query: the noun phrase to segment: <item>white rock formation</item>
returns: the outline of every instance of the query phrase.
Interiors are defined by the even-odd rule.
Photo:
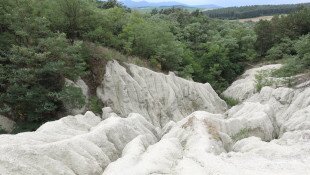
[[[17,174],[26,175],[46,174],[109,175],[149,175],[153,174],[184,175],[204,175],[208,174],[225,175],[310,175],[310,86],[299,86],[295,88],[279,87],[281,88],[265,87],[257,94],[245,87],[245,81],[236,81],[242,84],[234,83],[234,87],[240,87],[240,94],[237,89],[226,92],[228,96],[235,96],[245,101],[225,112],[226,105],[216,94],[208,84],[201,84],[181,79],[172,74],[168,75],[161,74],[129,64],[123,67],[116,62],[109,62],[106,77],[102,85],[98,90],[98,94],[108,107],[102,109],[103,113],[101,118],[88,111],[85,115],[69,116],[53,122],[46,123],[35,132],[23,133],[15,135],[0,135],[0,174],[11,175]],[[187,116],[192,110],[206,110],[192,113]],[[129,114],[131,110],[140,114],[133,113]],[[249,80],[252,78],[244,77]]]
[[[273,65],[268,65],[260,67],[247,70],[237,81],[233,82],[231,86],[223,92],[223,95],[227,97],[231,97],[238,100],[242,101],[248,98],[254,94],[256,90],[255,87],[255,75],[263,71],[268,71],[278,69],[283,65],[279,64],[275,64]]]
[[[97,90],[97,95],[107,106],[111,107],[114,111],[122,116],[126,116],[132,112],[138,113],[144,116],[149,121],[156,126],[163,126],[170,121],[179,121],[191,113],[198,110],[202,110],[214,113],[223,113],[226,109],[226,105],[224,101],[220,99],[216,93],[208,83],[205,84],[197,83],[180,78],[171,73],[168,75],[154,72],[148,69],[131,64],[125,64],[122,67],[118,62],[114,61],[107,64],[106,73],[101,86]]]
[[[216,126],[209,122],[210,115],[205,112],[196,112],[179,122],[166,134],[162,138],[159,142],[146,148],[142,143],[140,138],[129,143],[125,148],[121,158],[116,161],[111,163],[105,170],[103,175],[123,175],[127,174],[138,175],[161,174],[178,175],[186,175],[190,174],[199,175],[213,174],[224,175],[272,175],[283,174],[287,175],[291,174],[301,175],[307,175],[310,171],[310,131],[299,131],[286,133],[280,139],[269,142],[264,142],[256,137],[251,137],[238,141],[233,147],[232,152],[227,152],[224,148],[226,136],[220,132]]]
[[[280,128],[279,135],[281,135],[287,131],[304,130],[310,130],[310,114],[309,116],[310,108],[310,88],[299,89],[285,88],[284,87],[275,89],[270,87],[264,87],[261,92],[256,94],[247,100],[248,101],[254,102],[254,101],[262,104],[267,105],[272,109],[275,120],[276,125]]]
[[[54,122],[50,122],[43,125],[35,132],[23,133],[15,135],[0,135],[0,175],[35,175],[40,174],[67,175],[74,174],[83,175],[97,175],[102,174],[107,165],[119,158],[123,149],[126,145],[137,137],[141,137],[146,145],[154,144],[158,140],[158,135],[154,127],[150,124],[139,114],[131,114],[126,118],[120,118],[115,114],[111,113],[109,118],[103,121],[92,113],[88,111],[85,115],[69,116]]]
[[[8,133],[12,132],[14,128],[16,123],[12,120],[4,116],[0,115],[0,130],[3,130]]]

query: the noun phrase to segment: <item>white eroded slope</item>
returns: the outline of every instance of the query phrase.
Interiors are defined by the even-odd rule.
[[[156,126],[163,126],[170,121],[178,121],[195,111],[200,110],[216,113],[223,113],[226,109],[226,104],[219,97],[213,89],[208,83],[204,84],[198,83],[180,78],[171,73],[167,75],[161,73],[157,73],[148,69],[131,64],[125,64],[122,67],[117,61],[107,63],[106,72],[102,85],[98,88],[97,93],[100,98],[105,104],[113,109],[117,113],[123,116],[125,116],[132,112],[138,113],[144,116],[149,121]]]
[[[0,135],[0,174],[9,175],[19,174],[28,175],[44,174],[113,175],[160,175],[164,174],[175,175],[204,175],[208,174],[219,175],[310,175],[310,86],[298,86],[294,88],[280,88],[264,87],[260,93],[250,93],[244,98],[244,93],[239,93],[244,101],[240,104],[224,112],[226,105],[215,93],[210,86],[192,82],[170,75],[159,74],[133,65],[121,66],[116,62],[109,62],[106,77],[98,92],[102,100],[122,116],[120,117],[110,108],[103,108],[103,120],[89,111],[84,115],[71,116],[52,122],[46,123],[35,132],[24,133],[16,135]],[[187,115],[191,110],[206,110],[200,111]],[[128,114],[132,110],[141,114]],[[238,94],[233,90],[231,95]]]
[[[275,175],[279,174],[284,175],[294,174],[299,175],[307,175],[310,171],[310,131],[299,131],[287,133],[279,139],[268,142],[263,142],[260,138],[254,137],[250,137],[237,142],[232,148],[232,150],[225,150],[225,133],[220,132],[213,122],[210,122],[210,118],[219,118],[207,112],[195,112],[188,117],[175,124],[169,132],[163,136],[159,142],[145,149],[139,140],[133,141],[127,145],[123,152],[122,158],[110,164],[102,175],[123,175],[127,174],[134,175],[166,174],[175,175],[186,175],[190,174],[201,175],[211,174],[226,175]]]
[[[132,142],[125,150],[122,157],[109,165],[103,174],[106,175],[116,175],[131,174],[135,175],[158,174],[172,174],[178,175],[192,174],[247,175],[310,175],[310,88],[287,88],[283,87],[279,88],[264,87],[260,93],[251,90],[249,94],[247,90],[240,93],[232,91],[231,96],[239,94],[242,100],[249,99],[239,105],[232,108],[224,114],[213,114],[205,112],[195,112],[185,119],[177,123],[169,122],[163,131],[164,134],[161,140],[147,149],[134,149],[140,146],[138,142]],[[274,65],[247,71],[251,72],[275,66]],[[245,86],[236,84],[235,82],[235,87],[240,87]],[[247,80],[252,79],[248,77],[243,78]],[[239,81],[242,85],[245,81]],[[248,75],[253,78],[253,74]],[[239,90],[244,91],[241,87]]]
[[[273,65],[267,65],[260,67],[255,68],[247,70],[241,77],[241,78],[232,83],[230,87],[226,89],[223,93],[224,96],[231,97],[235,99],[242,101],[248,98],[254,94],[256,90],[255,89],[255,75],[256,75],[263,71],[269,71],[273,70],[278,69],[283,65],[279,64],[275,64]]]
[[[85,115],[69,116],[54,122],[50,122],[43,125],[35,132],[23,133],[15,135],[0,135],[0,175],[31,175],[46,174],[57,175],[63,174],[96,175],[101,174],[106,166],[112,161],[116,160],[120,155],[124,147],[130,142],[138,136],[143,138],[143,143],[147,146],[156,142],[158,138],[157,133],[152,125],[147,122],[143,117],[138,114],[131,114],[126,118],[121,118],[112,113],[109,118],[103,121],[98,117],[89,111]]]

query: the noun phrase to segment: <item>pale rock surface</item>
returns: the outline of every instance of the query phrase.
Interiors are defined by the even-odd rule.
[[[171,121],[179,121],[193,112],[199,110],[207,111],[213,113],[223,113],[227,107],[226,103],[222,100],[219,97],[208,83],[204,84],[198,83],[180,78],[171,73],[168,75],[161,73],[157,73],[148,69],[131,64],[124,63],[123,67],[117,61],[112,61],[107,64],[105,76],[101,86],[97,90],[98,97],[102,100],[105,105],[110,107],[118,114],[125,116],[132,112],[138,113],[145,117],[150,122],[156,126],[162,127],[167,123]]]
[[[232,85],[227,88],[223,93],[224,96],[233,98],[238,100],[241,101],[245,100],[252,96],[255,92],[256,91],[255,86],[255,75],[263,71],[269,71],[273,70],[278,69],[283,65],[279,64],[275,64],[273,65],[266,65],[261,67],[255,68],[250,69],[245,72],[239,79],[232,83]]]
[[[147,122],[140,114],[131,114],[126,118],[121,118],[115,114],[111,113],[109,118],[103,121],[92,113],[88,112],[84,115],[69,116],[54,122],[49,122],[40,127],[36,132],[31,132],[14,135],[0,135],[0,175],[35,175],[39,174],[66,175],[74,174],[83,175],[97,175],[102,174],[104,169],[109,163],[118,159],[122,151],[126,145],[135,139],[141,137],[146,145],[154,144],[158,138],[158,134],[152,125]]]
[[[163,136],[159,142],[146,148],[142,138],[138,138],[127,145],[124,150],[121,158],[110,164],[105,170],[103,175],[124,175],[128,174],[133,175],[166,174],[173,175],[186,175],[190,174],[199,175],[211,174],[224,175],[305,175],[309,174],[310,170],[310,131],[298,131],[285,133],[280,139],[269,142],[263,142],[260,138],[254,137],[250,137],[239,141],[233,145],[231,153],[225,150],[224,135],[209,118],[220,118],[220,116],[212,116],[212,114],[205,112],[195,112],[188,117],[173,125],[169,132]]]
[[[310,110],[310,87],[300,89],[300,88],[294,89],[296,88],[287,88],[283,87],[274,89],[270,87],[264,87],[261,92],[254,95],[246,101],[251,102],[256,102],[261,104],[268,105],[272,109],[274,118],[276,119],[274,123],[278,126],[279,130],[279,135],[281,135],[287,131],[304,130],[310,130],[310,118],[309,114]]]
[[[107,67],[107,74],[102,86],[98,88],[98,95],[109,107],[102,108],[102,117],[98,117],[89,111],[84,115],[69,116],[53,122],[46,123],[35,132],[23,133],[15,135],[0,135],[0,174],[10,175],[19,174],[23,175],[46,174],[73,174],[82,175],[86,174],[101,175],[160,175],[164,174],[173,175],[204,175],[208,174],[225,175],[310,175],[310,87],[304,86],[291,88],[283,87],[265,87],[258,93],[240,88],[240,92],[233,90],[225,95],[240,97],[242,103],[226,111],[226,105],[216,94],[208,84],[201,84],[181,79],[172,74],[166,75],[128,64],[122,66],[115,62],[110,62]],[[235,87],[245,87],[246,82],[237,80],[243,85],[235,83]],[[205,110],[192,113],[193,110]],[[140,114],[133,113],[129,114],[131,110]]]
[[[0,131],[1,129],[8,133],[12,132],[14,128],[16,123],[12,120],[4,116],[0,115]]]

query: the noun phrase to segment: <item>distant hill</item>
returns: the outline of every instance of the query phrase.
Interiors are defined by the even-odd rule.
[[[145,1],[136,2],[131,0],[120,0],[124,5],[130,8],[161,8],[174,7],[187,8],[191,8],[208,9],[213,9],[220,8],[220,6],[215,5],[211,4],[203,5],[199,5],[193,6],[177,2],[174,1],[164,2],[153,3]]]
[[[145,1],[141,1],[137,2],[130,0],[120,0],[120,2],[121,2],[126,6],[130,8],[134,8],[147,7],[152,7],[169,6],[175,6],[180,5],[184,6],[186,5],[178,2],[170,1],[171,2],[166,2],[152,3]]]
[[[299,10],[304,7],[310,7],[310,3],[302,3],[304,4],[299,4],[279,5],[255,5],[251,6],[233,7],[223,8],[205,11],[204,13],[210,17],[212,18],[229,19],[238,19],[253,18],[263,16],[268,16],[280,14],[288,14]]]

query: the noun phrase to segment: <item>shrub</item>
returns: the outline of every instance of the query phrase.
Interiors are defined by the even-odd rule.
[[[259,92],[260,92],[263,87],[267,86],[271,86],[273,83],[273,81],[267,78],[270,76],[271,72],[269,71],[263,71],[259,72],[259,73],[255,75],[255,81],[256,85],[255,83],[256,91]]]
[[[25,121],[23,122],[17,122],[15,127],[13,131],[12,130],[12,134],[16,134],[18,133],[31,131],[35,131],[45,122],[47,121],[32,122],[34,121],[28,122],[29,121]]]
[[[274,47],[272,47],[267,53],[266,59],[267,58],[269,60],[278,60],[283,58],[283,53],[280,47],[278,46]]]
[[[65,104],[65,106],[69,108],[69,109],[82,108],[85,104],[85,97],[82,92],[81,88],[72,86],[65,86],[61,92],[59,93],[58,98],[61,101]]]
[[[237,99],[235,99],[231,97],[227,97],[223,95],[219,96],[226,102],[228,106],[232,107],[237,105],[241,102]]]
[[[6,134],[7,132],[5,130],[0,127],[0,134]]]
[[[235,135],[231,136],[232,140],[235,141],[235,142],[243,139],[249,137],[249,133],[251,132],[251,129],[247,128],[244,128],[242,129],[237,133]]]
[[[90,110],[95,113],[100,114],[102,113],[102,109],[103,105],[102,101],[99,99],[97,99],[99,98],[95,96],[91,98],[90,97],[89,106]]]
[[[287,56],[285,63],[280,69],[276,70],[272,73],[273,76],[280,77],[288,77],[293,76],[303,71],[303,66],[300,61],[300,59],[296,56]]]
[[[193,65],[187,65],[181,70],[183,71],[180,71],[179,75],[184,78],[187,79],[191,79],[192,77],[193,72],[194,74],[194,70],[192,66]]]

